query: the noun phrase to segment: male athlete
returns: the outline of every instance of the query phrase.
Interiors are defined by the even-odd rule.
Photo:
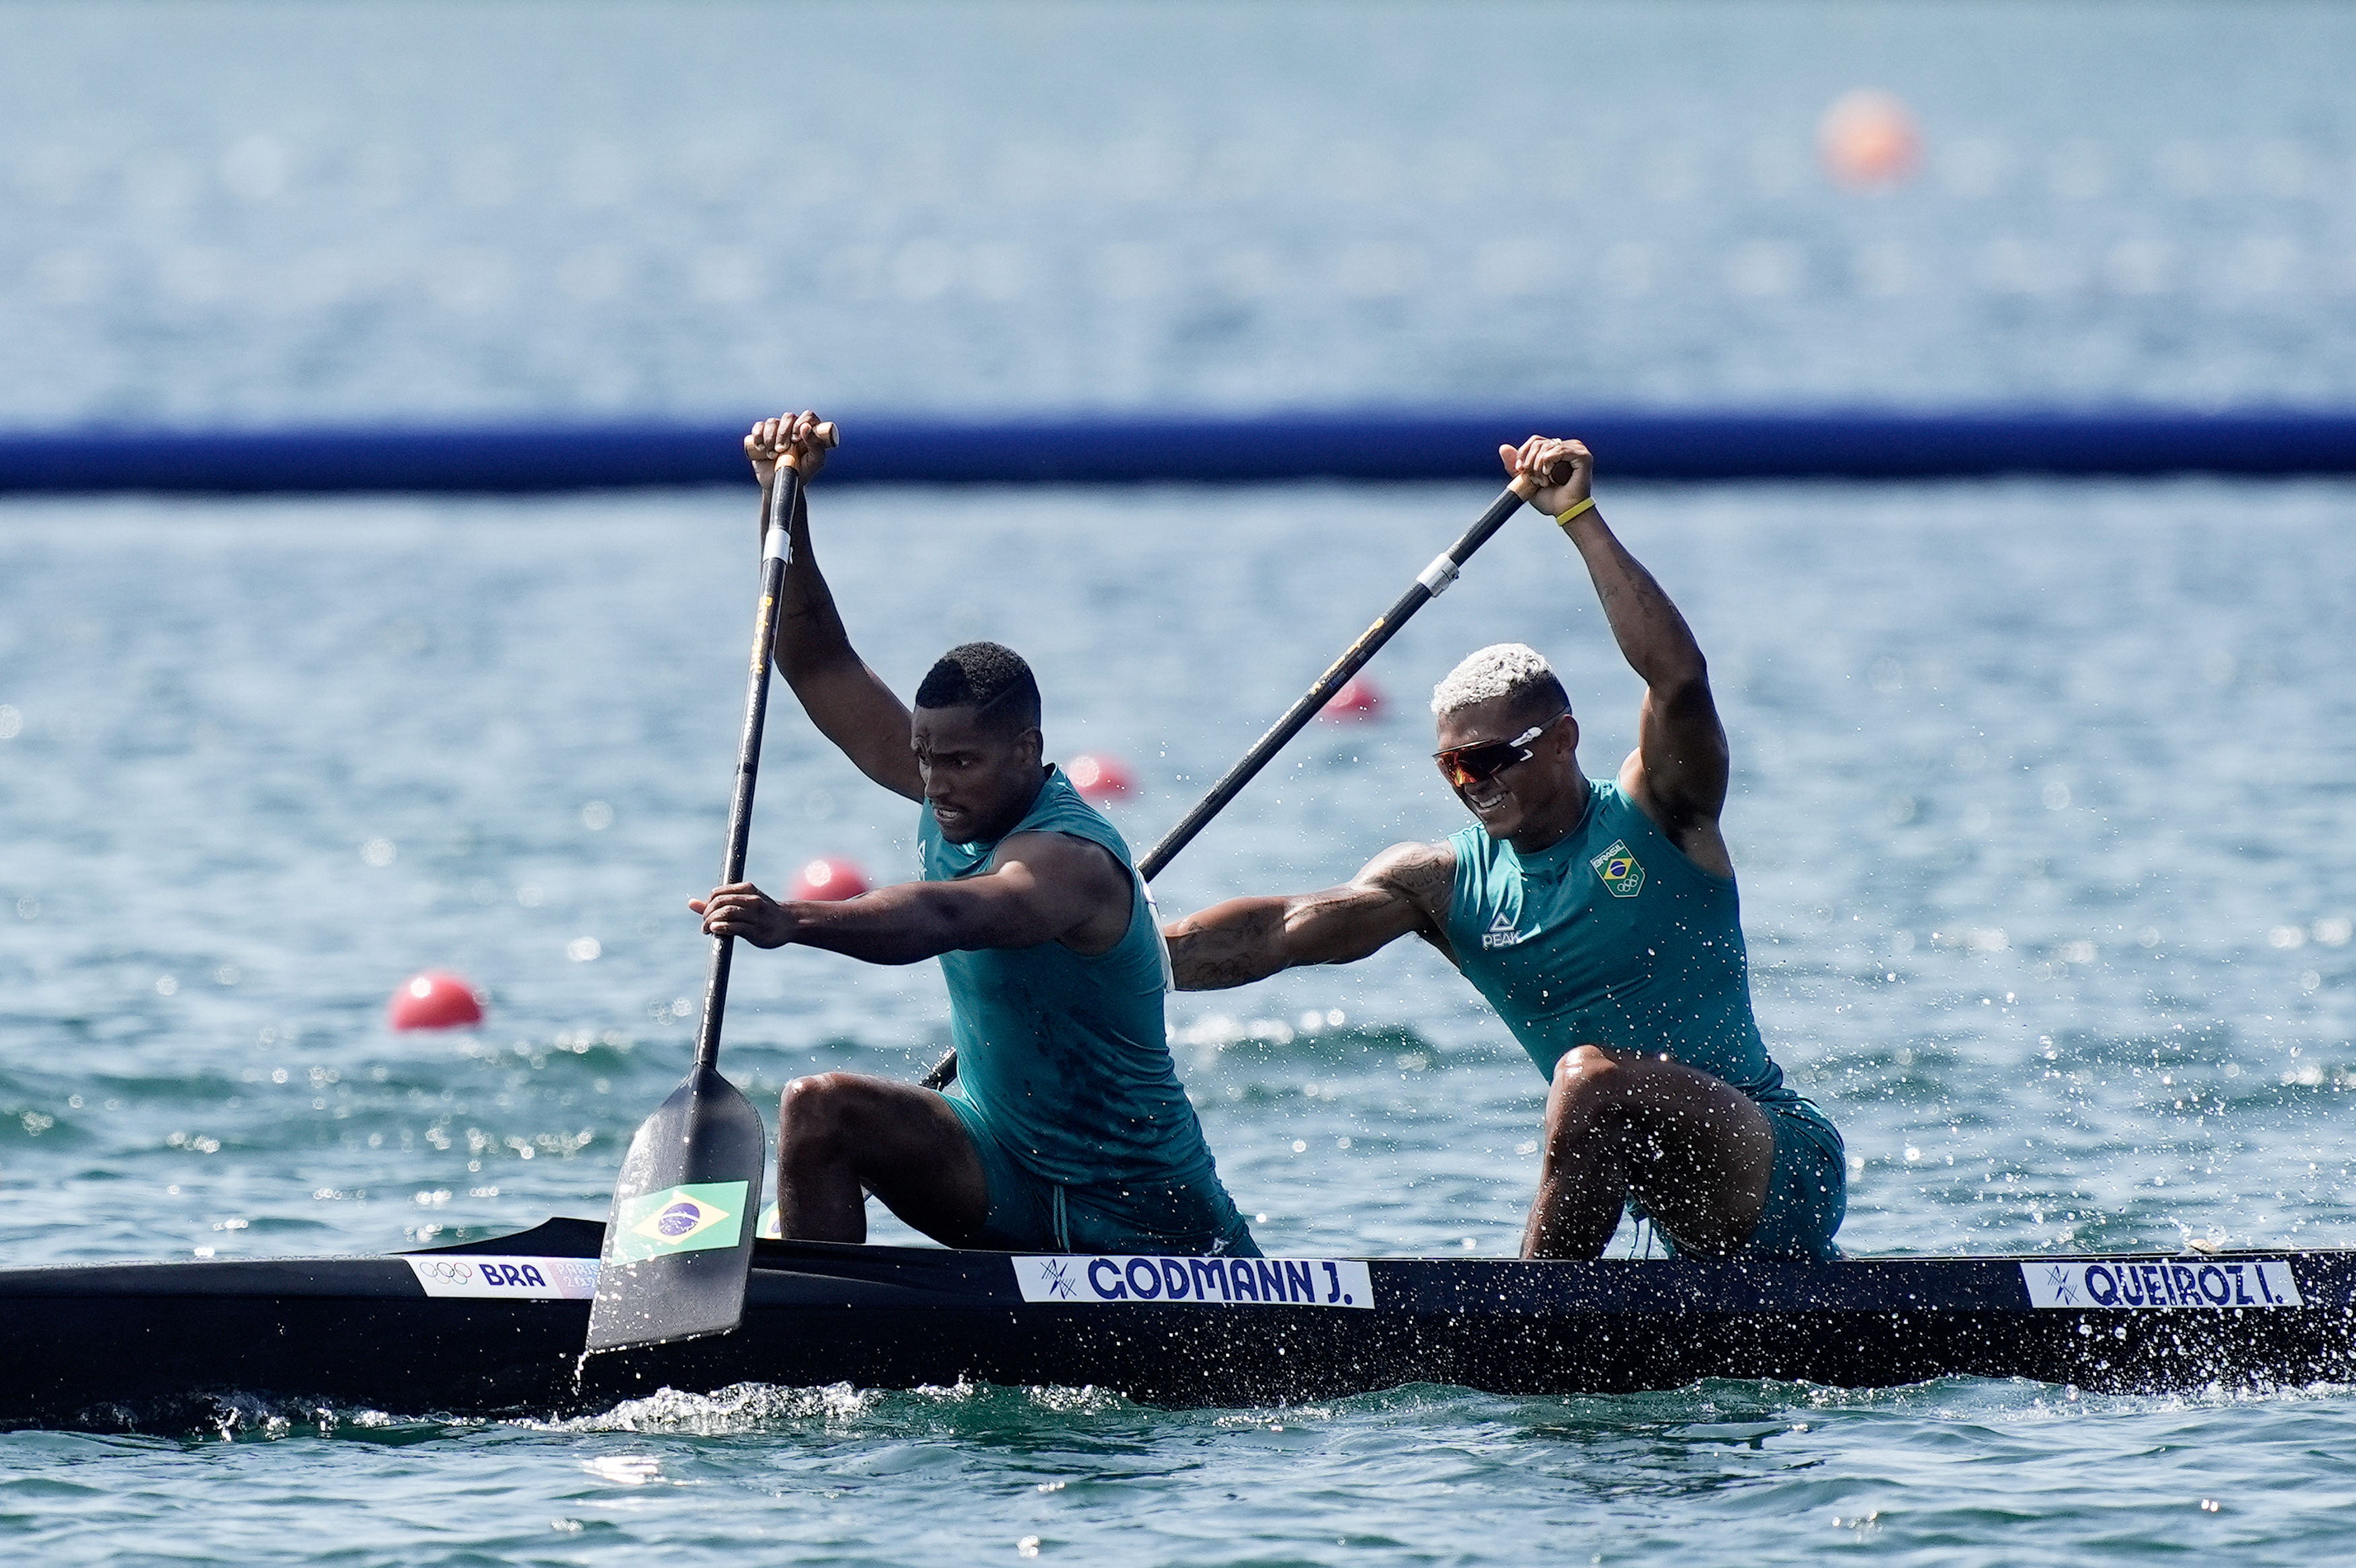
[[[776,662],[815,723],[871,780],[925,805],[918,834],[925,878],[841,902],[775,902],[749,882],[725,886],[691,903],[710,933],[742,937],[764,948],[795,942],[885,965],[939,957],[948,981],[960,1076],[951,1096],[887,1079],[835,1072],[796,1080],[785,1088],[779,1117],[779,1219],[786,1237],[849,1242],[865,1240],[864,1188],[910,1225],[948,1244],[1018,1251],[1258,1254],[1220,1179],[1170,1055],[1164,1028],[1165,957],[1149,902],[1120,836],[1044,757],[1039,690],[1025,661],[998,644],[969,643],[941,656],[916,688],[913,713],[854,652],[811,549],[806,509],[796,509],[781,608]],[[744,443],[766,497],[776,461],[790,450],[806,478],[824,461],[809,412],[756,424]]]
[[[1659,585],[1611,533],[1590,498],[1592,459],[1583,443],[1536,437],[1500,452],[1508,470],[1540,483],[1533,503],[1554,514],[1585,561],[1621,651],[1645,683],[1637,747],[1612,782],[1585,778],[1575,752],[1580,732],[1562,686],[1541,656],[1518,643],[1483,648],[1461,663],[1434,691],[1440,768],[1478,821],[1440,844],[1398,844],[1371,860],[1350,884],[1308,894],[1236,899],[1174,923],[1166,930],[1180,989],[1212,989],[1242,985],[1293,965],[1355,961],[1410,932],[1434,944],[1481,992],[1550,1080],[1539,1186],[1524,1236],[1524,1257],[1599,1257],[1628,1206],[1649,1217],[1676,1253],[1827,1258],[1846,1205],[1843,1144],[1828,1119],[1784,1083],[1753,1020],[1733,869],[1718,821],[1728,792],[1729,752],[1697,641]]]

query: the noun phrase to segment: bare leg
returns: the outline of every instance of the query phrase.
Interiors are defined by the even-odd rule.
[[[787,1238],[858,1243],[866,1240],[865,1191],[873,1190],[899,1219],[952,1246],[980,1228],[989,1214],[989,1190],[983,1168],[961,1121],[939,1093],[894,1081],[837,1072],[794,1080],[783,1093],[779,1120],[778,1206],[781,1233]]]
[[[1730,1253],[1751,1234],[1763,1208],[1774,1157],[1774,1136],[1767,1115],[1738,1090],[1715,1076],[1666,1059],[1587,1046],[1569,1051],[1557,1065],[1547,1104],[1545,1148],[1538,1190],[1526,1230],[1522,1256],[1528,1258],[1593,1258],[1608,1244],[1630,1192],[1683,1247],[1711,1254]]]

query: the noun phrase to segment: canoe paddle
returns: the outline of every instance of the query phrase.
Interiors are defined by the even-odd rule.
[[[637,1130],[623,1162],[606,1231],[585,1348],[594,1352],[728,1333],[741,1323],[766,1157],[766,1133],[755,1107],[715,1069],[734,938],[716,935],[711,941],[706,990],[693,1066],[678,1088]],[[761,594],[754,633],[745,709],[721,883],[743,880],[789,534],[802,479],[793,456],[784,456],[776,466],[766,522]],[[820,423],[815,438],[830,448],[838,439],[832,423]]]
[[[1140,876],[1150,882],[1332,699],[1345,682],[1374,657],[1408,619],[1449,587],[1461,569],[1541,486],[1538,479],[1518,475],[1474,524],[1448,549],[1432,560],[1387,612],[1378,616],[1290,709],[1173,828],[1136,863]],[[925,1088],[942,1090],[957,1076],[957,1054],[951,1050],[919,1081]]]

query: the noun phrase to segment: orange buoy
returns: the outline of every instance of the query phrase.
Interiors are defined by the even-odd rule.
[[[1911,112],[1903,101],[1889,92],[1874,90],[1858,90],[1843,95],[1827,109],[1818,127],[1819,155],[1826,173],[1836,183],[1855,188],[1879,188],[1901,184],[1915,173],[1921,155],[1921,138]]]
[[[870,885],[862,871],[851,861],[832,857],[811,859],[801,868],[789,897],[796,901],[834,901],[854,898],[870,891]]]
[[[1386,702],[1381,690],[1367,677],[1362,674],[1351,677],[1334,694],[1321,710],[1320,717],[1329,720],[1347,722],[1367,720],[1378,718]]]
[[[1135,787],[1134,776],[1129,767],[1118,758],[1108,755],[1083,754],[1073,758],[1064,770],[1074,786],[1088,801],[1103,801],[1129,795]]]
[[[387,1005],[387,1023],[394,1030],[464,1028],[481,1024],[485,1016],[480,997],[466,979],[447,971],[424,971],[407,981],[393,995]]]

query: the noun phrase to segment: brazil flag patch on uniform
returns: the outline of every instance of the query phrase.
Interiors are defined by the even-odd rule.
[[[744,1181],[683,1185],[627,1200],[620,1217],[611,1261],[632,1262],[685,1252],[736,1245],[741,1236],[747,1186]]]
[[[1644,869],[1622,842],[1615,840],[1608,848],[1591,859],[1590,864],[1606,889],[1617,898],[1633,898],[1640,892],[1644,879]]]

